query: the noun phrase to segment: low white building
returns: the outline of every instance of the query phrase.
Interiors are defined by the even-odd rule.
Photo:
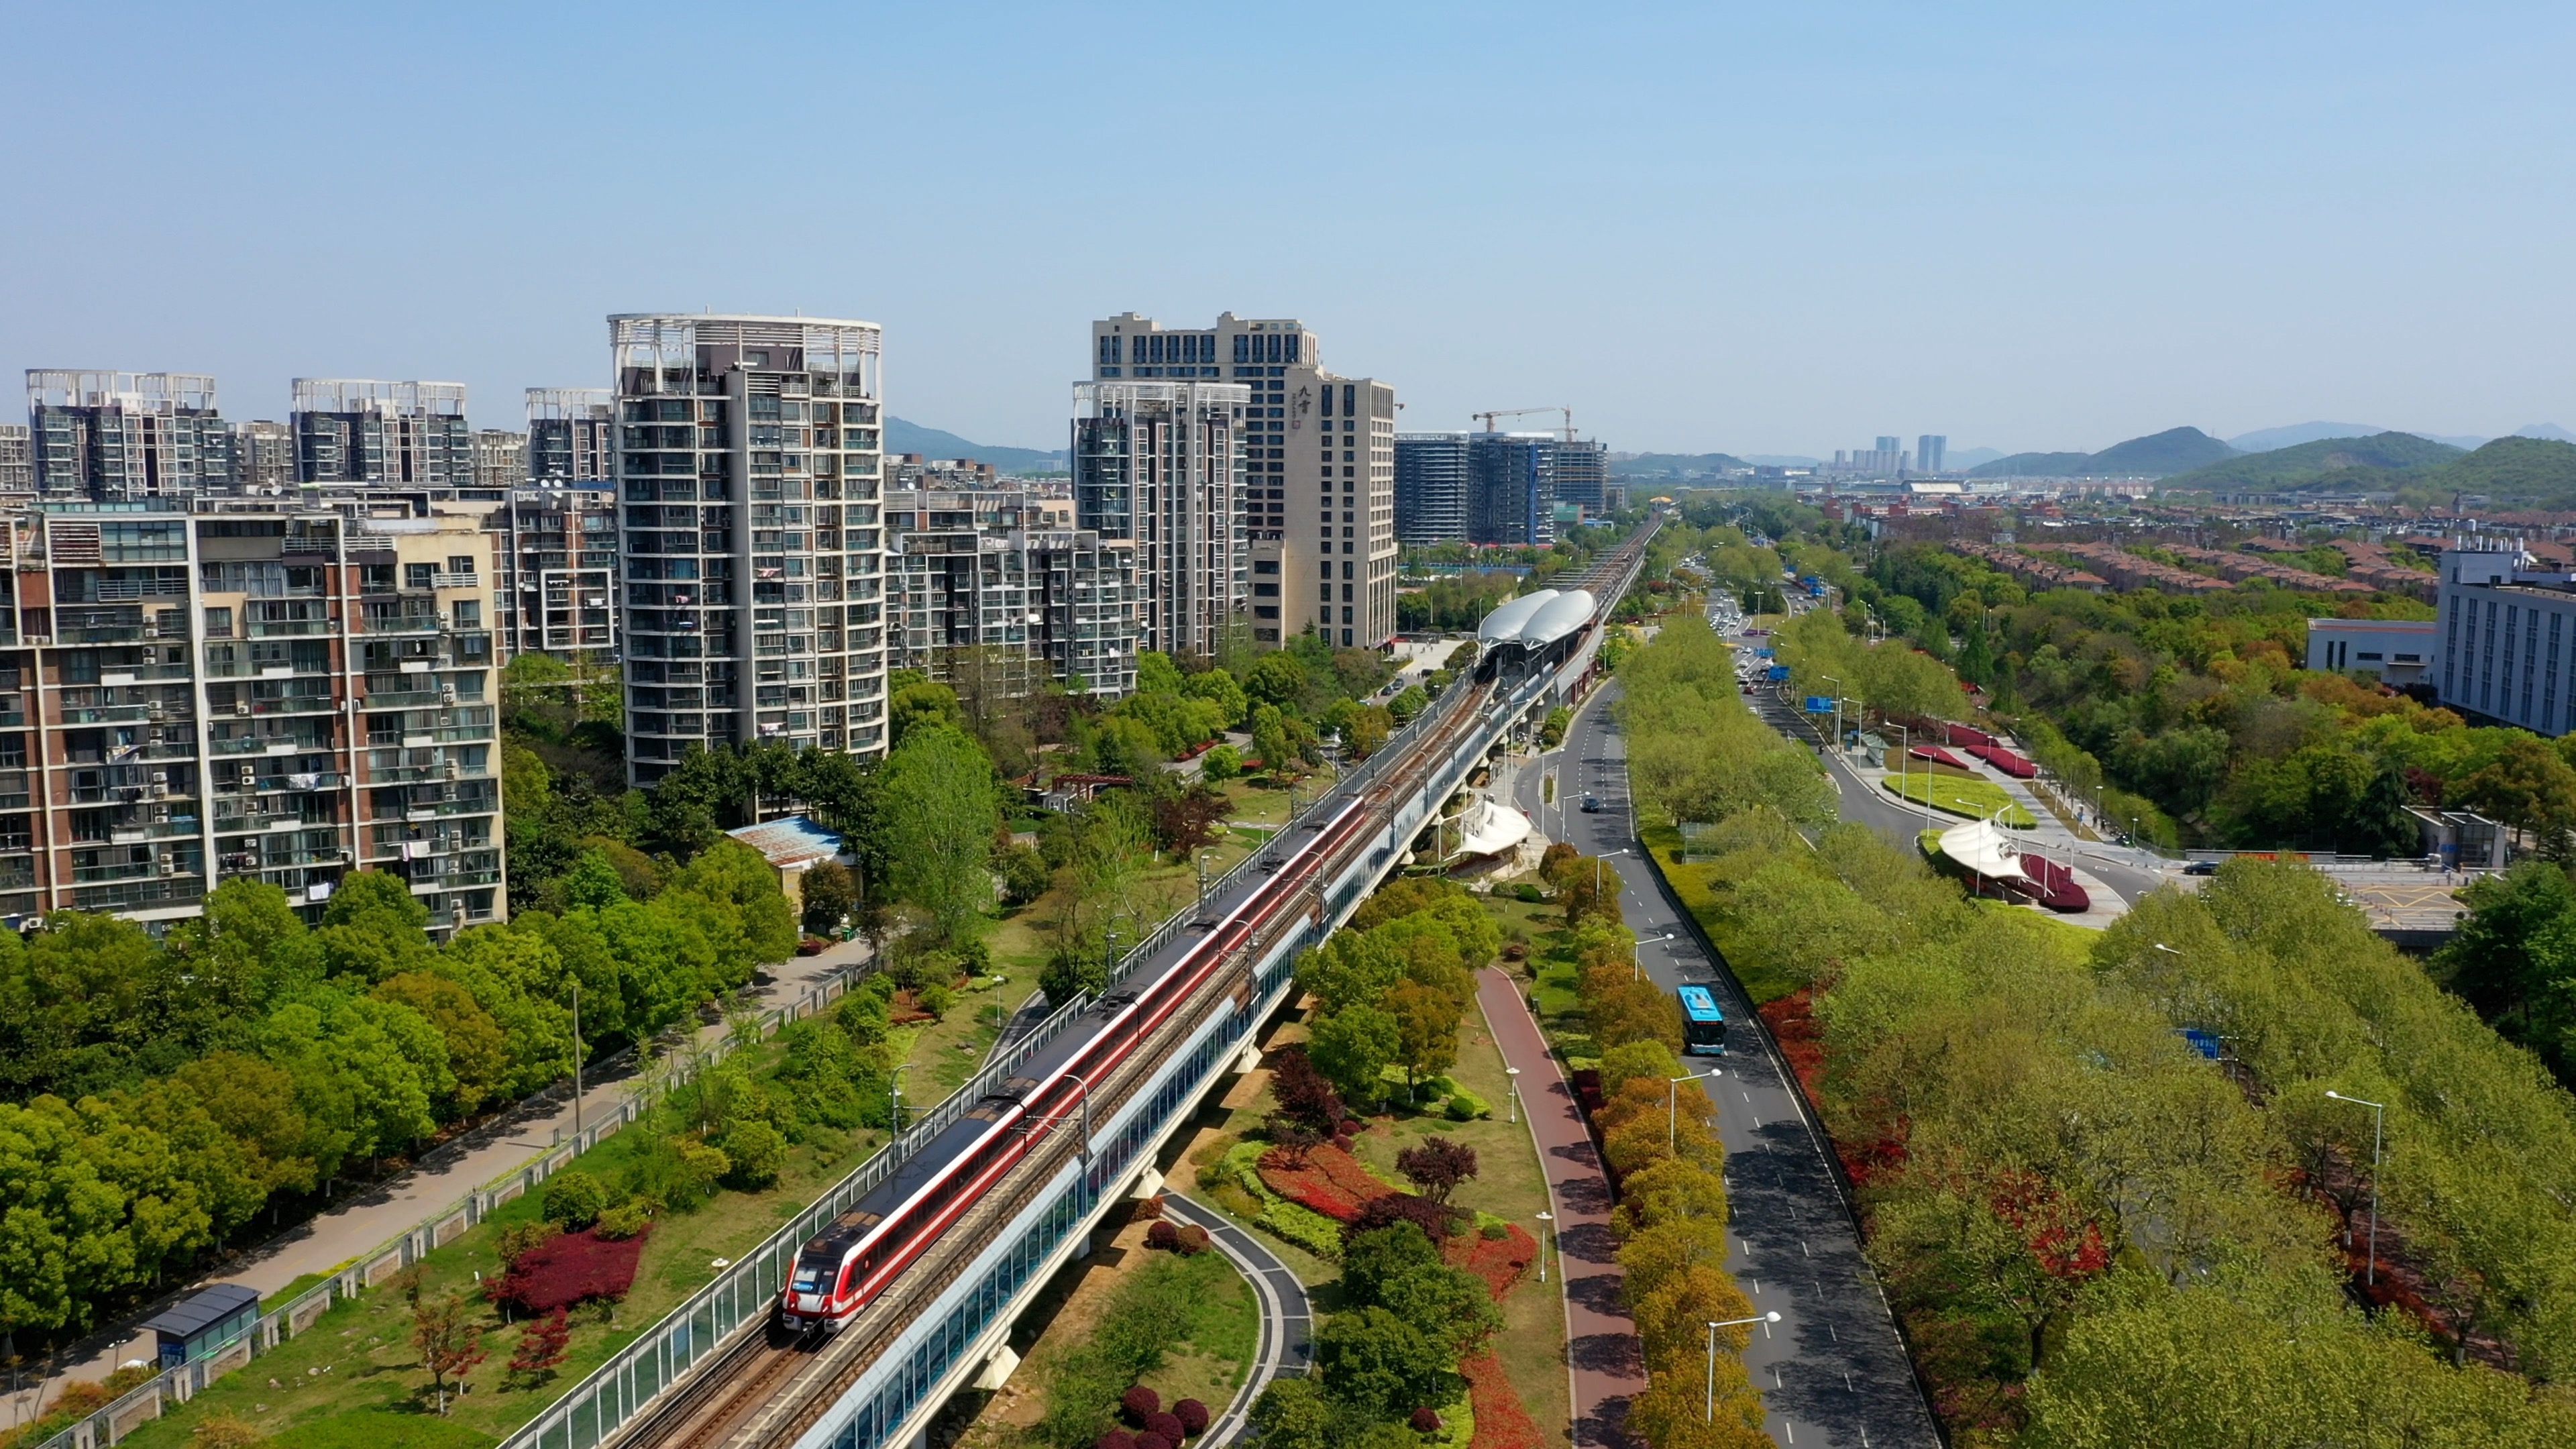
[[[2403,621],[2326,618],[2309,619],[2306,667],[2318,671],[2375,673],[2382,682],[2400,687],[2422,682],[2434,674],[2440,657],[2440,627],[2437,621]]]

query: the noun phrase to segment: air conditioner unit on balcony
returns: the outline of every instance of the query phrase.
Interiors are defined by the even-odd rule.
[[[256,768],[245,763],[239,770],[239,788],[243,790],[249,790],[254,787],[256,779]]]
[[[252,713],[252,705],[246,701],[237,701],[233,707],[235,717],[249,717]]]
[[[155,786],[166,786],[168,782],[168,772],[164,770],[153,770],[148,776],[150,783]]]
[[[440,689],[440,699],[442,706],[455,706],[458,697],[456,687],[452,684],[443,684]]]
[[[163,702],[156,700],[147,702],[146,708],[148,721],[159,722],[165,718],[165,706]]]
[[[448,669],[454,667],[454,660],[452,654],[442,653],[435,656],[434,663],[435,667],[441,669]]]
[[[169,824],[172,818],[171,806],[163,805],[153,807],[151,816],[152,824]]]
[[[460,766],[458,762],[452,759],[445,762],[443,766],[443,774],[445,779],[453,781],[460,777]]]
[[[176,867],[176,858],[173,853],[163,852],[157,856],[156,867],[159,872],[165,874],[173,872]]]

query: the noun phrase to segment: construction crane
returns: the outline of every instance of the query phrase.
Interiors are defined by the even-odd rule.
[[[1500,418],[1521,416],[1552,411],[1560,412],[1563,420],[1562,429],[1568,443],[1575,441],[1575,430],[1570,407],[1556,405],[1548,406],[1478,412],[1470,415],[1474,418],[1482,421],[1487,432],[1495,432],[1495,421]]]

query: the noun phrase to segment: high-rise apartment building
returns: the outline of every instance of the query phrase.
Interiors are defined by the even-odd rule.
[[[1469,536],[1470,471],[1468,433],[1456,432],[1398,433],[1395,442],[1396,533],[1401,545],[1426,545],[1466,541]]]
[[[1487,431],[1468,434],[1469,501],[1468,536],[1472,543],[1543,547],[1552,544],[1556,538],[1554,476],[1558,439],[1547,433],[1507,433]]]
[[[35,491],[30,429],[22,424],[0,424],[0,498],[21,498]]]
[[[1075,524],[1106,542],[1133,546],[1139,646],[1185,655],[1214,655],[1243,617],[1251,553],[1243,524],[1242,451],[1235,431],[1250,392],[1243,386],[1216,382],[1156,381],[1077,383],[1072,440]]]
[[[473,483],[478,491],[506,490],[519,486],[528,479],[529,438],[527,434],[501,429],[475,430],[472,438],[473,460]]]
[[[1094,386],[1114,380],[1224,379],[1247,390],[1239,423],[1241,509],[1250,565],[1249,616],[1254,641],[1274,645],[1311,627],[1339,646],[1378,647],[1395,634],[1395,396],[1392,386],[1373,379],[1343,377],[1323,370],[1318,337],[1294,319],[1241,319],[1228,312],[1209,329],[1166,330],[1135,312],[1093,323]],[[1140,577],[1150,590],[1155,568],[1140,551]],[[1274,582],[1279,590],[1275,607],[1261,588]]]
[[[614,402],[608,390],[585,388],[531,388],[526,391],[528,435],[526,480],[544,483],[610,485]]]
[[[625,513],[625,661],[630,781],[649,786],[692,747],[771,740],[874,757],[886,749],[880,497],[880,328],[867,322],[719,314],[636,314],[610,317],[617,417],[615,470]]]
[[[484,538],[464,516],[394,513],[382,504],[342,513],[271,500],[42,502],[0,523],[0,841],[0,915],[20,920],[60,908],[113,911],[156,923],[200,913],[205,892],[229,878],[278,884],[312,918],[348,869],[371,868],[404,877],[438,935],[506,912],[498,826],[497,695]]]
[[[235,465],[243,493],[258,496],[279,496],[297,487],[298,479],[294,433],[287,425],[271,420],[252,420],[237,425],[234,430]]]
[[[616,497],[608,489],[526,485],[510,490],[504,503],[485,515],[484,526],[494,537],[498,575],[494,594],[503,661],[522,653],[544,653],[568,660],[582,654],[606,654],[619,648],[621,606]]]
[[[1586,518],[1598,517],[1606,511],[1609,473],[1606,447],[1600,441],[1559,438],[1554,442],[1552,464],[1554,497],[1557,503],[1572,503],[1580,506]]]
[[[451,489],[476,486],[475,449],[465,412],[465,388],[461,383],[300,378],[293,380],[291,425],[296,441],[299,482],[309,485],[357,485]]]
[[[50,500],[116,502],[229,495],[236,487],[232,433],[217,411],[214,378],[202,375],[32,368],[26,374],[30,414],[30,454],[36,494]]]
[[[1133,541],[1103,539],[1096,531],[1071,528],[1069,504],[1016,489],[936,490],[888,490],[885,501],[889,662],[959,686],[1006,696],[1026,695],[1051,679],[1104,699],[1121,697],[1135,688],[1137,611]]]
[[[1928,474],[1940,474],[1946,470],[1946,446],[1947,440],[1945,435],[1919,435],[1915,456],[1916,470]]]

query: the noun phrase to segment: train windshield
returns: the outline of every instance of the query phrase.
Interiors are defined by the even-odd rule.
[[[792,1290],[801,1293],[825,1292],[831,1290],[839,1265],[838,1258],[807,1254],[799,1257],[791,1283]]]
[[[1686,1050],[1692,1053],[1723,1053],[1725,1040],[1725,1019],[1713,993],[1705,986],[1690,984],[1679,988],[1678,995],[1684,1021]]]

